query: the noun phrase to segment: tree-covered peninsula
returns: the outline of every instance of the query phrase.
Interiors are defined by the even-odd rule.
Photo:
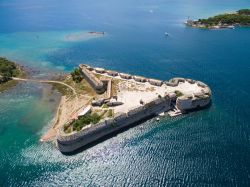
[[[242,9],[233,13],[229,13],[217,15],[206,19],[193,20],[189,20],[185,23],[189,26],[200,28],[210,28],[214,29],[225,28],[233,28],[238,25],[241,26],[250,26],[250,9]]]
[[[18,64],[7,59],[2,57],[0,57],[0,92],[7,89],[8,88],[13,86],[16,85],[16,81],[14,81],[13,82],[12,77],[23,77],[24,75],[24,73]]]

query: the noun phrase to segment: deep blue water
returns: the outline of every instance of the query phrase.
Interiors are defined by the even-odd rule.
[[[250,186],[250,63],[250,28],[238,28],[234,30],[203,30],[184,27],[183,23],[188,17],[197,18],[210,16],[218,13],[234,11],[241,8],[250,8],[250,2],[243,0],[193,0],[189,1],[179,0],[147,0],[131,1],[109,0],[79,1],[40,0],[34,1],[0,0],[0,54],[39,71],[40,76],[46,76],[47,72],[69,71],[81,62],[92,65],[165,80],[176,76],[196,79],[207,83],[213,91],[213,102],[210,108],[173,119],[165,118],[159,122],[151,120],[137,127],[131,129],[74,156],[64,156],[51,144],[41,144],[38,139],[49,128],[57,103],[57,99],[52,103],[50,99],[59,94],[49,92],[46,86],[23,83],[0,95],[0,186]],[[64,41],[65,36],[92,30],[103,31],[107,33],[104,37],[92,38],[84,38],[78,41]],[[171,33],[169,37],[164,36],[165,32]]]

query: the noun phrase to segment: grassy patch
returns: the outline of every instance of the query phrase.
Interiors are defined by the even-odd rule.
[[[69,96],[73,95],[73,91],[69,88],[64,85],[55,83],[50,83],[52,86],[52,90],[58,90],[61,94],[65,96]]]
[[[103,104],[102,107],[102,108],[106,109],[109,108],[107,104]]]
[[[99,79],[103,76],[99,74],[95,74],[95,76]]]
[[[177,90],[175,90],[175,93],[177,97],[180,97],[184,95],[183,93]]]
[[[111,118],[112,116],[113,118],[113,111],[114,110],[110,109],[108,111],[107,117]]]
[[[90,96],[94,96],[96,95],[95,92],[85,79],[82,79],[81,82],[78,83],[74,82],[72,77],[71,76],[67,78],[63,81],[63,82],[71,86],[76,90],[77,94],[88,94]]]
[[[98,123],[101,119],[101,116],[96,113],[92,113],[94,114],[87,114],[84,116],[80,117],[72,123],[73,131],[79,131],[85,126],[90,124],[94,124]]]

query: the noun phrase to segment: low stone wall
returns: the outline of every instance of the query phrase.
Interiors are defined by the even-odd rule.
[[[170,101],[168,97],[163,98],[157,98],[146,105],[145,106],[141,106],[132,110],[127,113],[122,113],[116,116],[112,119],[108,119],[90,127],[90,128],[68,135],[63,132],[63,129],[60,129],[57,138],[57,144],[60,151],[64,153],[69,153],[75,151],[80,148],[96,141],[106,136],[118,131],[123,128],[128,127],[133,124],[144,119],[170,109]]]

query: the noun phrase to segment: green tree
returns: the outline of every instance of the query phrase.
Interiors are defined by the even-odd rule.
[[[75,68],[71,73],[72,78],[74,82],[79,83],[81,82],[83,78],[81,73],[80,68]]]

